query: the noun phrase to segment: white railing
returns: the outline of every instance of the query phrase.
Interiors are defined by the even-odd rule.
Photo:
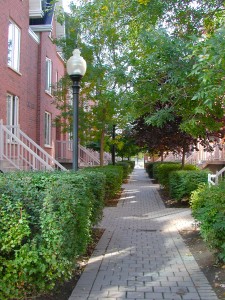
[[[79,145],[79,156],[80,162],[84,163],[85,165],[92,166],[100,165],[99,155],[97,156],[96,152],[88,149],[84,147],[81,145]]]
[[[1,120],[0,122],[0,163],[1,163],[0,167],[2,171],[13,170],[51,170],[51,171],[56,169],[65,171],[66,169],[61,164],[45,151],[24,133],[20,130],[19,126],[4,126]]]
[[[209,186],[218,184],[218,179],[217,179],[215,174],[210,174],[209,172],[208,177],[208,182]]]
[[[225,172],[225,167],[223,168],[219,171],[216,172],[216,174],[208,174],[208,181],[209,185],[218,185],[220,179],[222,179],[223,175]]]
[[[78,164],[81,166],[95,166],[100,165],[100,156],[98,152],[90,149],[88,149],[81,145],[79,145],[78,152]],[[64,163],[71,163],[72,161],[72,151],[73,147],[72,145],[72,141],[56,141],[56,159]],[[104,162],[105,166],[111,159],[111,155],[107,153],[104,153]]]
[[[190,156],[187,157],[186,155],[185,164],[190,164],[197,165],[198,163],[198,153],[196,152],[192,152],[191,154],[187,154]]]
[[[200,144],[198,144],[198,149],[200,150],[196,151],[196,150],[190,153],[186,154],[185,164],[191,164],[198,165],[202,167],[204,167],[208,162],[213,161],[225,161],[225,148],[223,147],[219,144],[214,145],[213,150],[214,151],[209,152],[204,150],[204,147]],[[175,155],[170,152],[168,154],[164,156],[164,161],[177,161],[181,160],[181,155],[177,154],[178,155]],[[161,157],[160,159],[159,157],[157,161],[161,161]]]

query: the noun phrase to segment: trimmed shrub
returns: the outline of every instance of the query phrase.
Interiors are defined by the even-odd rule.
[[[131,168],[132,172],[135,166],[135,161],[127,160],[126,162],[130,164]]]
[[[106,183],[105,186],[105,201],[109,200],[114,199],[117,194],[121,189],[121,187],[123,180],[123,168],[122,166],[118,166],[108,165],[109,166],[98,167],[86,168],[81,171],[82,172],[90,172],[91,170],[97,172],[103,173],[105,176]]]
[[[180,163],[172,162],[162,162],[156,161],[158,162],[154,162],[153,167],[153,171],[152,169],[153,174],[153,178],[158,182],[159,180],[158,169],[159,169],[161,165],[166,165],[164,164],[169,165],[176,165]]]
[[[166,189],[169,189],[169,176],[170,172],[182,169],[182,165],[179,163],[162,163],[164,164],[160,164],[157,168],[158,175],[158,179],[159,183]],[[196,166],[192,165],[185,165],[183,169],[183,170],[196,170],[197,168]]]
[[[190,197],[192,191],[193,191],[197,189],[199,184],[202,183],[207,183],[208,173],[207,171],[197,170],[191,170],[193,171],[185,170],[182,170],[178,171],[173,171],[169,173],[169,191],[171,198],[175,199],[179,201],[183,198],[186,197]]]
[[[116,163],[116,166],[121,166],[123,169],[123,180],[126,180],[131,172],[132,172],[132,169],[131,164],[130,164],[126,161],[120,161]]]
[[[85,175],[87,178],[87,182],[92,192],[93,196],[93,204],[91,217],[91,221],[92,225],[96,225],[101,219],[103,214],[104,203],[106,187],[106,175],[102,173],[98,172],[93,171],[95,170],[90,171],[85,173]]]
[[[202,236],[209,246],[217,250],[219,259],[223,260],[225,263],[225,192],[225,182],[221,182],[219,185],[215,186],[201,185],[197,190],[192,193],[191,198],[191,204],[193,215],[200,223],[200,231]]]
[[[153,162],[149,162],[145,164],[145,168],[147,173],[149,177],[149,178],[153,178],[153,167],[155,163]]]
[[[158,181],[158,167],[162,164],[164,164],[164,162],[154,162],[152,170],[153,176],[153,177],[156,181],[157,183]]]
[[[80,172],[33,172],[4,174],[0,175],[0,294],[0,299],[26,299],[30,296],[51,290],[57,281],[68,279],[71,275],[78,256],[84,253],[89,242],[91,227],[101,218],[104,201],[104,190],[106,182],[106,175],[92,170],[86,173]]]

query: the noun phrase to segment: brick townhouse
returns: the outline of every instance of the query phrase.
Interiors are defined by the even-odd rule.
[[[59,131],[53,125],[53,120],[59,112],[53,104],[52,85],[55,85],[64,74],[65,70],[64,62],[55,44],[54,45],[51,39],[63,34],[64,30],[63,26],[59,26],[54,19],[54,11],[55,7],[49,9],[49,4],[50,0],[9,0],[5,1],[1,0],[0,34],[1,38],[0,49],[1,56],[0,61],[0,120],[6,125],[20,125],[21,130],[26,133],[29,137],[54,157],[55,153],[55,140],[61,138]],[[60,0],[58,3],[62,4]]]
[[[53,89],[65,73],[65,63],[59,48],[53,43],[53,39],[65,35],[65,27],[56,22],[56,10],[62,7],[62,0],[58,0],[53,6],[50,0],[0,0],[1,5],[0,32],[1,39],[0,48],[0,120],[0,172],[19,170],[42,170],[65,169],[60,163],[64,164],[67,168],[71,168],[73,147],[68,134],[62,134],[59,128],[54,127],[55,117],[60,113],[54,104]],[[85,148],[79,144],[79,166],[99,165],[99,154]]]

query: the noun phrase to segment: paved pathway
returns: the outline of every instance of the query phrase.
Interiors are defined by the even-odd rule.
[[[124,185],[124,192],[117,207],[105,208],[103,220],[99,226],[106,229],[74,290],[69,300],[81,299],[86,300],[101,300],[105,299],[114,300],[122,299],[139,300],[145,299],[154,300],[214,300],[218,299],[198,265],[178,233],[178,229],[191,228],[193,221],[189,209],[174,209],[165,207],[157,191],[157,187],[152,185],[143,169],[135,169],[131,176],[129,183]]]

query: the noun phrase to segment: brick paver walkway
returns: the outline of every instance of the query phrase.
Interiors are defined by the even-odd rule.
[[[140,300],[144,299],[155,300],[214,300],[218,299],[198,265],[178,233],[178,229],[191,228],[193,221],[189,209],[174,209],[165,207],[157,191],[157,187],[151,183],[144,170],[140,169],[135,169],[131,176],[129,183],[124,185],[124,192],[117,207],[104,208],[104,217],[100,225],[105,231],[88,263],[69,300],[81,299],[100,300],[107,299],[114,300],[121,299]]]

